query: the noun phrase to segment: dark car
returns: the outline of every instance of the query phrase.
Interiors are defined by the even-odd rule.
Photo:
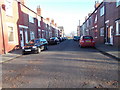
[[[59,44],[60,43],[58,38],[56,37],[51,37],[49,40],[49,44]]]
[[[74,36],[73,40],[75,41],[79,41],[80,40],[80,36]]]
[[[61,43],[63,41],[62,38],[63,37],[57,37]]]
[[[22,48],[22,54],[30,53],[31,52],[36,53],[40,53],[42,49],[43,50],[46,50],[47,48],[48,43],[46,39],[38,38],[39,39],[34,39],[29,41],[29,43],[28,43],[24,46]]]

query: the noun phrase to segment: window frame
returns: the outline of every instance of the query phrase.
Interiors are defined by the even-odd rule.
[[[116,23],[116,35],[120,35],[120,20],[117,20]]]
[[[100,16],[103,16],[105,13],[105,7],[103,5],[100,9]]]
[[[5,2],[6,8],[5,6],[6,13],[5,11],[6,15],[7,16],[11,16],[12,18],[13,14],[13,0],[5,0]]]
[[[101,27],[100,30],[100,36],[104,36],[104,27]]]
[[[34,23],[34,16],[33,18],[30,14],[29,17],[29,21],[30,23]]]
[[[116,0],[116,7],[120,6],[120,0]]]

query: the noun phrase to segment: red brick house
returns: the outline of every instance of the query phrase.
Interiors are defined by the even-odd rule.
[[[81,27],[82,27],[80,32],[84,32],[80,34],[84,35],[92,35],[94,38],[97,44],[108,44],[116,47],[120,47],[120,12],[119,14],[120,10],[120,1],[118,2],[102,2],[99,4],[97,6],[93,12],[85,21]],[[92,27],[90,23],[90,21],[92,23]]]
[[[52,25],[50,21],[45,19],[41,16],[41,11],[40,7],[37,8],[37,12],[34,11],[30,9],[26,6],[24,4],[24,0],[2,0],[0,3],[0,36],[1,40],[0,47],[0,54],[7,53],[12,50],[16,49],[17,46],[21,47],[25,45],[29,40],[36,38],[44,38],[48,39],[48,38],[52,37],[53,33],[54,34],[56,33],[52,32],[52,28],[56,27],[54,26],[56,25]]]

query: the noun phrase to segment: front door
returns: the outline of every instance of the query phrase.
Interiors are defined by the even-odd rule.
[[[113,45],[113,26],[110,26],[110,44]]]
[[[21,47],[25,46],[24,45],[24,41],[23,30],[20,30],[20,37]]]
[[[25,43],[28,43],[28,33],[26,29],[25,32]]]

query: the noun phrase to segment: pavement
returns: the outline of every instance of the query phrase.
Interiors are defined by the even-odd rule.
[[[115,59],[119,61],[120,61],[120,56],[119,58],[120,52],[120,48],[116,47],[118,48],[112,46],[112,45],[98,44],[96,45],[96,49],[100,51],[102,53]]]
[[[120,59],[119,54],[120,56],[120,49],[118,48],[116,48],[110,45],[101,44],[97,44],[99,45],[96,45],[96,49],[98,50],[105,55],[106,55],[119,61]],[[21,52],[22,54],[22,50],[20,49],[16,50],[15,50],[3,55],[0,55],[0,63],[6,62],[12,60],[21,56],[22,56]]]
[[[21,56],[22,56],[22,50],[21,49],[17,49],[17,50],[12,51],[6,54],[0,55],[0,63],[6,62],[12,60]]]

